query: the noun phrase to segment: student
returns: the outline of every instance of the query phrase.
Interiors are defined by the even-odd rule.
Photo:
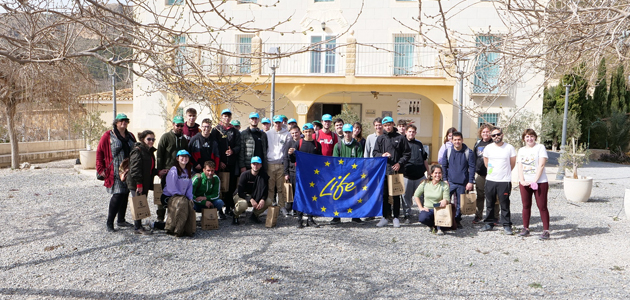
[[[270,119],[265,117],[266,118],[262,118],[261,123],[262,124],[262,128],[263,132],[267,132],[269,131],[271,127],[271,123]]]
[[[360,122],[355,122],[353,125],[353,137],[356,141],[360,143],[361,145],[362,150],[365,151],[365,148],[366,140],[363,136],[362,125]]]
[[[133,197],[141,195],[147,195],[149,190],[153,190],[153,186],[154,178],[157,174],[156,163],[154,153],[156,150],[153,146],[155,142],[155,135],[151,130],[146,130],[138,134],[138,138],[140,142],[136,143],[132,151],[131,152],[129,164],[129,173],[127,176],[126,183]],[[142,225],[142,220],[134,220],[135,234],[149,235],[153,233],[145,229]]]
[[[483,153],[486,146],[492,143],[491,132],[495,127],[492,125],[487,123],[481,125],[478,132],[479,139],[474,146],[474,151],[476,155],[476,170],[475,185],[477,198],[476,199],[476,210],[475,217],[472,223],[477,224],[483,223],[483,213],[485,205],[485,186],[487,171],[487,169],[484,163]],[[498,201],[495,201],[495,220],[499,220],[499,214],[500,210]]]
[[[437,231],[437,235],[444,235],[443,229],[435,226],[434,219],[434,208],[436,205],[443,208],[449,203],[449,187],[447,183],[442,180],[443,169],[440,165],[435,164],[430,166],[430,173],[429,178],[423,181],[416,190],[413,198],[418,206],[420,212],[419,217],[419,222],[428,226],[432,232]],[[424,197],[424,204],[420,201],[420,197]]]
[[[409,161],[406,164],[403,172],[404,176],[405,194],[403,195],[402,204],[405,217],[405,224],[411,223],[411,214],[413,202],[413,195],[419,184],[426,178],[424,174],[428,169],[428,161],[427,163],[428,154],[425,152],[423,144],[415,138],[417,131],[417,127],[411,124],[406,127],[405,133],[411,152]]]
[[[455,196],[456,211],[455,218],[457,224],[457,228],[463,228],[461,221],[462,217],[461,215],[460,196],[468,191],[472,191],[474,182],[475,164],[475,157],[473,152],[463,142],[463,135],[459,132],[454,132],[452,135],[452,139],[453,147],[445,151],[442,160],[444,161],[443,170],[445,178],[450,187],[450,197]]]
[[[342,129],[344,136],[343,140],[338,143],[334,148],[333,155],[334,157],[363,158],[363,150],[361,146],[353,137],[353,126],[350,124],[345,124]],[[336,217],[331,220],[330,224],[340,224],[341,222],[340,218]],[[352,222],[361,224],[364,222],[359,218],[352,218]]]
[[[267,135],[264,131],[259,129],[259,114],[255,112],[249,113],[250,126],[241,132],[241,148],[239,160],[239,164],[241,173],[247,171],[250,167],[251,158],[255,156],[261,157],[263,164],[263,170],[267,171],[267,158],[268,142]]]
[[[334,120],[333,125],[334,123],[335,133],[337,134],[338,138],[339,141],[343,139],[344,138],[343,129],[344,123],[343,119],[339,118],[338,118]]]
[[[215,174],[216,166],[214,161],[209,160],[204,163],[203,172],[193,177],[193,197],[194,208],[196,212],[202,212],[202,209],[207,208],[217,208],[218,216],[220,220],[225,220],[226,217],[222,210],[224,203],[220,198],[220,185],[221,185],[219,177]]]
[[[239,225],[240,223],[238,219],[240,215],[246,211],[248,207],[253,207],[253,212],[250,218],[251,221],[255,223],[261,223],[259,217],[272,203],[271,199],[268,196],[268,176],[262,169],[262,158],[254,156],[251,160],[251,169],[241,174],[239,179],[237,191],[234,196],[235,207],[232,225]]]
[[[332,156],[333,152],[333,148],[337,143],[339,139],[337,134],[331,130],[332,120],[332,116],[328,114],[322,115],[323,124],[323,128],[315,133],[315,140],[321,144],[322,148],[322,155],[327,156]]]
[[[196,216],[192,201],[193,197],[193,193],[191,177],[192,171],[192,166],[189,162],[190,158],[190,154],[185,150],[179,150],[176,157],[177,162],[168,172],[166,176],[166,184],[164,188],[161,200],[163,206],[168,206],[168,217],[166,223],[158,222],[154,222],[154,227],[158,229],[166,229],[169,234],[174,234],[179,237],[186,235],[192,236],[195,232],[196,226]]]
[[[197,113],[196,109],[192,108],[188,108],[186,111],[186,120],[185,125],[183,128],[183,134],[186,139],[190,141],[192,137],[193,137],[198,133],[200,132],[199,124],[195,123],[197,117]]]
[[[170,168],[174,166],[177,162],[176,157],[176,153],[181,150],[188,150],[188,140],[183,136],[184,119],[180,116],[174,116],[172,124],[172,130],[164,134],[160,139],[157,150],[157,167],[161,181],[162,187],[164,187],[166,181],[165,177]],[[166,209],[161,205],[157,205],[157,220],[161,222],[165,220]]]
[[[225,199],[225,213],[230,216],[235,205],[232,201],[232,196],[236,188],[239,172],[240,174],[239,159],[241,148],[241,136],[239,131],[230,123],[232,116],[232,112],[228,109],[224,109],[221,113],[221,123],[215,127],[211,133],[218,144],[220,159],[220,163],[218,167],[219,172],[229,172],[229,184],[228,191],[224,193],[222,199]]]
[[[283,164],[284,176],[285,182],[291,182],[293,189],[293,194],[295,194],[295,157],[294,153],[299,147],[301,139],[301,133],[299,127],[295,126],[291,126],[289,131],[291,138],[283,147]],[[286,202],[286,208],[289,214],[294,216],[293,209],[293,203]]]
[[[367,136],[364,151],[364,157],[367,158],[373,157],[373,151],[376,140],[383,132],[382,118],[378,117],[373,121],[374,133],[373,133]]]
[[[197,133],[189,142],[189,151],[191,154],[191,161],[193,165],[193,173],[198,173],[202,172],[205,161],[214,161],[216,165],[220,163],[220,156],[218,146],[218,144],[211,133],[212,128],[210,119],[207,118],[202,121],[201,132]]]
[[[288,130],[283,127],[283,122],[281,116],[276,116],[274,119],[274,128],[267,132],[268,147],[267,152],[267,158],[268,168],[267,173],[269,177],[269,200],[273,202],[275,192],[278,196],[278,204],[280,207],[280,211],[285,218],[288,213],[286,207],[286,195],[284,191],[284,165],[283,167],[284,156],[283,147],[291,138]]]
[[[442,165],[445,163],[442,159],[445,151],[453,146],[452,141],[452,133],[457,131],[457,129],[453,127],[452,127],[448,129],[444,138],[444,142],[442,146],[440,148],[438,152],[438,163]]]

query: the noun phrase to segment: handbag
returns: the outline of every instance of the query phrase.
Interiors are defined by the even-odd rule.
[[[399,196],[404,194],[405,192],[404,181],[403,177],[404,178],[402,173],[396,173],[398,174],[387,175],[388,189],[389,195],[392,196]]]

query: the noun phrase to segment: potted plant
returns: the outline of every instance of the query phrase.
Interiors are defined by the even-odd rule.
[[[101,136],[107,129],[105,122],[101,118],[101,111],[92,111],[87,113],[75,123],[75,127],[77,130],[82,132],[86,143],[86,150],[79,151],[81,164],[84,169],[95,169],[96,157],[96,151],[95,151]]]
[[[571,170],[570,174],[564,177],[564,190],[565,196],[568,200],[576,202],[587,202],[591,194],[593,179],[592,177],[578,176],[577,169],[589,161],[590,150],[586,149],[583,145],[576,145],[575,139],[573,137],[572,140],[571,147],[560,156],[559,161],[565,168],[570,166]]]

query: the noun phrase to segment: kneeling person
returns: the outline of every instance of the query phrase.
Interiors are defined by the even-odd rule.
[[[255,156],[251,160],[251,170],[242,173],[239,179],[237,191],[234,196],[235,210],[233,220],[233,225],[239,225],[238,217],[246,211],[249,206],[255,208],[250,219],[255,223],[261,223],[258,216],[264,212],[272,203],[271,199],[267,199],[268,193],[268,183],[269,177],[262,169],[262,158]]]
[[[193,196],[194,210],[197,212],[201,212],[203,208],[217,208],[219,219],[223,220],[227,219],[222,210],[224,203],[219,197],[220,195],[220,185],[221,185],[219,177],[215,173],[216,163],[210,160],[204,163],[203,173],[197,174],[193,179]]]

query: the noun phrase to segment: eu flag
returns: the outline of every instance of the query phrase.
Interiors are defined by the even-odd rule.
[[[387,158],[355,158],[335,157],[316,155],[296,151],[296,184],[294,200],[294,208],[299,211],[317,216],[351,218],[382,216],[382,198],[387,162]]]

